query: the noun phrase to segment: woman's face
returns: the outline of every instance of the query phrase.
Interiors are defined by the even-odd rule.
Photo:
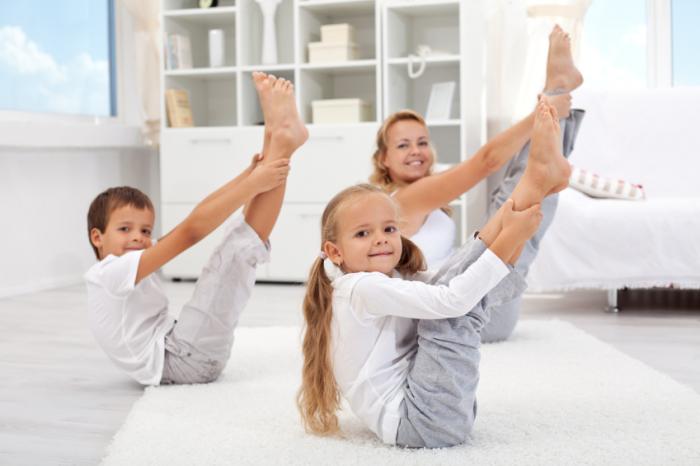
[[[433,163],[433,155],[427,128],[417,121],[411,120],[402,120],[392,125],[387,132],[387,151],[384,157],[383,164],[387,169],[393,182],[400,185],[409,184],[428,175]]]

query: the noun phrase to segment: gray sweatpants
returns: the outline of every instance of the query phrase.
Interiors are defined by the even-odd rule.
[[[179,384],[206,383],[218,379],[229,358],[239,317],[249,298],[255,282],[256,264],[269,260],[269,246],[264,243],[240,215],[233,218],[221,243],[216,247],[202,271],[190,300],[183,308],[174,327],[165,337],[165,362],[161,384]]]
[[[487,343],[505,340],[511,335],[518,321],[522,298],[518,296],[512,300],[501,305],[492,312],[490,322],[482,329],[481,336],[482,342]],[[526,244],[520,257],[515,266],[522,276],[526,277],[530,267],[538,252],[541,241],[552,222],[555,214],[558,202],[558,193],[545,198],[541,204],[541,209],[543,217],[539,230]],[[512,159],[506,169],[504,179],[492,194],[489,206],[489,216],[493,215],[510,196],[513,190],[520,179],[525,169],[530,150],[530,143],[528,142],[516,157]],[[569,117],[560,121],[562,132],[562,154],[567,157],[571,154],[585,111],[580,109],[572,109]]]
[[[476,391],[479,379],[480,343],[480,332],[487,323],[492,309],[519,296],[527,285],[517,271],[511,268],[511,272],[483,298],[476,306],[463,316],[449,319],[419,320],[417,328],[418,338],[418,350],[406,380],[396,441],[398,445],[412,447],[446,447],[462,444],[467,438],[476,417]],[[487,247],[480,239],[471,239],[449,257],[433,277],[431,284],[448,284],[451,279],[477,260]]]
[[[549,195],[541,205],[544,216],[540,229],[527,244],[515,268],[472,309],[464,316],[452,319],[418,320],[418,350],[406,380],[396,441],[400,446],[433,448],[454,446],[465,442],[473,426],[476,414],[476,391],[479,379],[480,342],[506,338],[512,331],[516,322],[521,296],[526,287],[524,277],[539,248],[539,244],[555,213],[558,198]],[[484,252],[486,245],[478,239],[471,239],[450,256],[432,278],[433,284],[447,284],[451,278],[462,272]],[[491,213],[495,212],[510,195],[525,169],[529,152],[529,143],[511,162],[507,168],[504,180],[492,196]],[[572,110],[570,117],[562,121],[563,153],[567,156],[571,153],[584,110]]]

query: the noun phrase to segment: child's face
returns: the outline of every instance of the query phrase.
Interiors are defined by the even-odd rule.
[[[148,209],[140,209],[127,205],[116,209],[112,212],[104,232],[100,232],[96,227],[91,232],[91,240],[98,250],[101,260],[110,254],[118,256],[133,250],[140,250],[152,246],[151,236],[154,222],[154,213]]]
[[[372,193],[350,201],[339,211],[337,222],[337,241],[333,243],[329,241],[324,246],[324,251],[333,262],[340,266],[346,272],[381,272],[390,275],[398,263],[402,252],[401,236],[398,227],[397,211],[385,194]]]
[[[433,162],[433,156],[427,129],[417,121],[409,120],[402,120],[392,125],[387,133],[387,152],[384,159],[384,164],[387,169],[392,180],[396,183],[410,183],[428,175]]]

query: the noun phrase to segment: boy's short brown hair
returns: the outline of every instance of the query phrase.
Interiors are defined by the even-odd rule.
[[[97,228],[100,232],[104,233],[112,212],[117,209],[126,206],[132,206],[139,209],[146,209],[155,212],[152,202],[148,196],[138,189],[126,186],[122,186],[108,189],[96,196],[90,205],[87,216],[88,236],[91,246],[98,260],[100,259],[98,249],[92,244],[91,237],[91,232],[93,228]]]

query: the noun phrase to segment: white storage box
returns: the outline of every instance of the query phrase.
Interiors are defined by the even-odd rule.
[[[354,43],[335,43],[316,42],[308,44],[309,56],[309,63],[334,62],[339,62],[353,60],[357,59],[358,54],[357,49],[357,45]]]
[[[371,112],[371,107],[368,103],[356,98],[350,98],[346,99],[336,99],[318,100],[312,101],[312,120],[314,124],[353,123],[373,120]]]
[[[355,33],[354,28],[352,25],[345,23],[335,24],[324,25],[320,27],[321,37],[321,42],[326,43],[353,43],[355,40]]]

